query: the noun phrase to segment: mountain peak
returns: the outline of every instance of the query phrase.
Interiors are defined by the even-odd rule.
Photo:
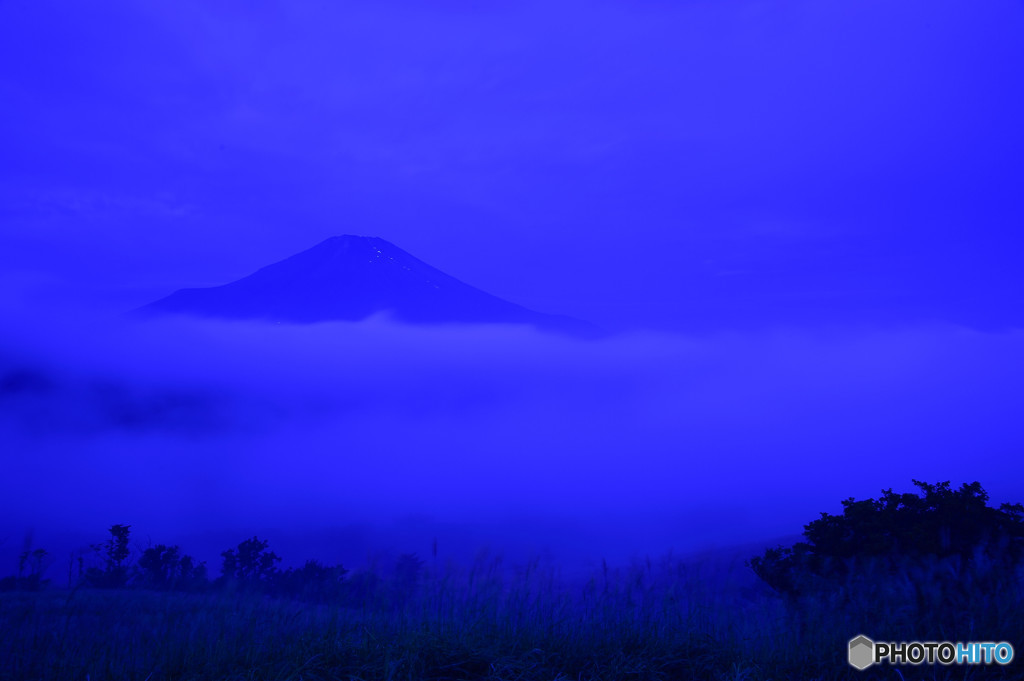
[[[329,237],[312,248],[354,249],[363,248],[396,247],[390,242],[380,237],[346,234]]]
[[[310,323],[336,320],[357,321],[379,312],[389,312],[400,321],[420,324],[483,323],[527,324],[546,330],[581,336],[600,335],[591,325],[564,317],[542,314],[496,297],[466,284],[436,269],[383,238],[345,234],[331,237],[308,249],[261,269],[242,279],[217,287],[180,290],[143,308],[144,313],[169,313],[235,319],[259,319],[279,323]]]

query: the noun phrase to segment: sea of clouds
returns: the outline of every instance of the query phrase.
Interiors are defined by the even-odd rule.
[[[177,543],[217,565],[218,552],[257,533],[293,563],[308,558],[357,564],[375,551],[429,553],[435,538],[442,555],[460,558],[486,547],[513,557],[540,554],[575,566],[675,551],[681,553],[795,535],[822,511],[841,512],[840,499],[876,497],[883,488],[913,491],[911,480],[981,482],[995,502],[1024,500],[1024,483],[1015,467],[1024,439],[1022,333],[987,334],[953,326],[789,328],[689,336],[639,331],[586,342],[510,326],[407,327],[380,316],[361,322],[289,326],[176,318],[142,321],[11,310],[4,317],[0,346],[0,427],[6,471],[0,479],[0,559],[10,563],[29,532],[35,545],[62,551],[102,539],[111,523],[131,523],[137,543]]]

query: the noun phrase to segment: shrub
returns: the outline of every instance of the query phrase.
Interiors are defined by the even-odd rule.
[[[205,562],[197,562],[191,555],[181,554],[180,547],[159,544],[145,550],[137,563],[139,570],[138,585],[160,590],[176,589],[195,590],[202,588],[207,583]]]
[[[326,566],[314,560],[307,560],[302,568],[290,568],[285,571],[278,571],[273,578],[271,591],[276,595],[286,596],[308,601],[323,602],[332,602],[340,598],[343,593],[344,578],[348,571],[340,565],[334,566]]]
[[[11,591],[15,590],[32,591],[37,591],[47,586],[51,580],[41,578],[46,568],[44,564],[49,553],[44,549],[34,549],[27,548],[19,555],[17,575],[8,576],[0,579],[0,591]]]
[[[251,587],[263,587],[270,583],[276,572],[276,564],[282,560],[276,553],[268,550],[268,541],[259,539],[255,536],[250,539],[243,541],[234,549],[229,549],[222,552],[223,562],[219,582],[235,581]]]
[[[907,566],[955,558],[959,564],[968,567],[984,562],[987,574],[995,581],[1010,578],[1024,555],[1024,505],[1003,503],[998,509],[987,506],[988,496],[979,483],[964,484],[957,490],[951,489],[948,481],[934,485],[914,480],[924,495],[894,493],[885,489],[881,498],[857,501],[852,498],[843,501],[844,513],[840,515],[821,514],[821,518],[806,525],[803,535],[808,539],[789,548],[778,547],[767,550],[763,556],[753,558],[747,563],[761,579],[778,592],[788,596],[796,596],[832,587],[843,578],[852,577],[868,562],[875,571],[881,562],[884,573],[891,575],[906,571]]]

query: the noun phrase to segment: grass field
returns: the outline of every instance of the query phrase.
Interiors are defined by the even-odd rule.
[[[469,568],[426,566],[411,590],[391,584],[387,575],[361,574],[361,583],[374,585],[359,605],[271,598],[248,589],[226,587],[201,593],[160,592],[137,589],[55,589],[0,594],[0,680],[23,681],[59,679],[99,680],[468,679],[523,680],[544,679],[681,679],[748,680],[819,679],[1022,679],[1024,671],[1019,660],[1008,666],[875,666],[859,673],[846,663],[847,642],[860,633],[876,640],[1008,641],[1016,646],[1024,639],[1024,601],[1019,574],[1008,583],[992,584],[983,564],[965,568],[949,560],[907,567],[899,577],[873,577],[870,564],[862,572],[866,578],[800,601],[782,599],[765,589],[752,587],[744,573],[719,573],[711,581],[691,564],[670,558],[640,562],[626,569],[599,569],[588,579],[569,581],[536,563],[505,570],[500,560],[483,556]]]

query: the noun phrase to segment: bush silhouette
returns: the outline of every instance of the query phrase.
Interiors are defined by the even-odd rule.
[[[236,581],[251,587],[256,586],[265,586],[271,582],[276,573],[276,564],[282,560],[276,553],[268,550],[268,540],[259,540],[256,536],[242,542],[234,549],[229,549],[222,552],[223,562],[219,582]]]
[[[37,549],[25,548],[19,556],[17,576],[8,576],[0,579],[0,591],[22,590],[27,591],[37,591],[47,586],[51,580],[41,578],[46,568],[44,564],[49,554],[45,549]]]
[[[833,586],[840,579],[851,576],[865,562],[881,563],[890,575],[904,569],[909,563],[950,558],[968,566],[983,561],[994,567],[993,578],[1009,576],[1020,565],[1024,549],[1024,505],[1003,503],[998,509],[987,506],[988,496],[979,483],[964,484],[957,490],[951,489],[948,481],[934,485],[913,480],[924,496],[909,493],[895,494],[888,488],[879,499],[855,501],[852,497],[843,501],[843,515],[821,514],[821,518],[806,525],[803,534],[808,539],[789,548],[778,547],[767,550],[763,556],[753,558],[747,563],[761,579],[782,595],[795,596]]]
[[[180,547],[159,544],[145,550],[137,563],[139,571],[138,583],[142,586],[162,590],[176,589],[195,590],[206,584],[206,562],[197,562],[190,555],[181,554]]]
[[[340,565],[334,566],[326,566],[315,560],[307,560],[301,568],[290,568],[284,571],[279,571],[272,577],[271,592],[275,595],[291,597],[307,601],[328,602],[338,600],[343,594],[344,578],[348,571]]]

